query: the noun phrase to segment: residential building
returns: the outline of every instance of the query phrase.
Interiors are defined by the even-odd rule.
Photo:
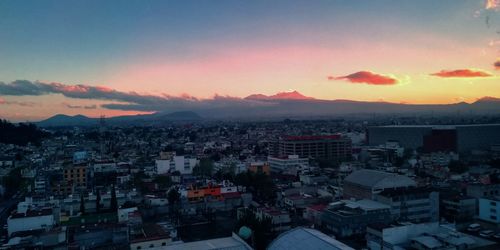
[[[339,161],[347,160],[351,158],[351,141],[349,138],[338,135],[321,135],[317,136],[285,136],[271,143],[271,156],[277,157],[291,155],[297,155],[302,158],[327,159]]]
[[[489,196],[496,196],[500,195],[500,184],[481,184],[477,183],[479,184],[471,184],[467,186],[467,196],[470,196],[478,199],[482,197]]]
[[[362,234],[366,231],[366,226],[370,224],[382,223],[392,221],[392,218],[389,206],[375,201],[365,199],[356,201],[350,200],[344,200],[332,203],[324,211],[321,218],[321,226],[340,237],[345,237],[358,234]]]
[[[184,175],[185,174],[192,174],[192,172],[194,168],[199,162],[196,158],[187,157],[183,156],[177,156],[173,155],[169,158],[159,159],[156,162],[155,174],[165,174],[165,173],[177,171]]]
[[[87,165],[85,164],[78,164],[76,165],[72,165],[64,168],[63,171],[63,179],[65,184],[65,188],[67,193],[72,193],[75,191],[82,191],[86,189],[87,185]]]
[[[43,208],[39,209],[29,209],[25,211],[17,211],[10,215],[7,220],[7,225],[8,235],[10,236],[14,233],[19,232],[37,230],[44,230],[46,231],[52,228],[56,223],[53,212],[52,208]]]
[[[268,175],[269,175],[271,171],[270,166],[267,162],[251,162],[248,167],[248,171],[255,173],[264,173]]]
[[[165,230],[162,226],[155,224],[146,224],[141,226],[135,227],[130,228],[130,249],[133,250],[145,249],[154,248],[163,248],[172,242],[172,239],[169,232]]]
[[[491,197],[487,197],[481,198],[479,200],[479,219],[497,224],[500,223],[500,196],[495,196]]]
[[[401,188],[386,189],[380,193],[376,194],[374,200],[387,205],[390,206],[391,212],[393,219],[399,221],[422,222],[439,221],[439,192],[434,191],[426,188],[406,187]]]
[[[472,197],[461,195],[453,195],[441,199],[440,204],[441,209],[440,210],[440,215],[448,221],[451,222],[463,222],[472,221],[476,213],[476,199]]]
[[[289,230],[291,227],[291,218],[289,212],[285,210],[279,209],[275,207],[259,207],[254,210],[256,211],[255,212],[256,218],[261,220],[265,218],[270,219],[271,221],[272,227],[272,231],[277,232],[281,232]]]
[[[371,250],[388,250],[411,249],[459,250],[464,249],[490,249],[495,243],[491,241],[470,235],[458,232],[448,225],[441,225],[437,222],[415,224],[411,223],[396,223],[392,224],[388,223],[369,225],[367,228],[366,238],[367,242],[367,248]]]
[[[309,159],[307,158],[301,158],[297,155],[287,155],[289,156],[279,157],[268,156],[268,161],[272,172],[284,172],[288,171],[292,169],[304,169],[308,168],[309,164]]]

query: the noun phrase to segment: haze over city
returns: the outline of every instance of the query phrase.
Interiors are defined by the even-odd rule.
[[[269,105],[260,100],[242,101],[245,97],[261,94],[269,96],[285,92],[323,100],[347,100],[367,102],[387,102],[401,104],[439,104],[472,103],[484,97],[494,99],[500,96],[499,78],[500,22],[498,2],[494,0],[461,1],[381,1],[166,1],[91,1],[79,2],[57,1],[0,1],[0,117],[15,121],[39,121],[57,114],[82,114],[91,117],[129,115],[162,112],[186,111],[203,112],[198,106],[252,106]]]

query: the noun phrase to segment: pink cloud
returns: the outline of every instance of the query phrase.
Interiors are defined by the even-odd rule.
[[[0,105],[15,105],[25,107],[32,107],[36,106],[36,103],[32,102],[26,102],[12,101],[8,101],[2,98],[0,98]]]
[[[330,76],[329,75],[328,80],[346,80],[352,83],[363,83],[373,85],[393,85],[398,83],[397,79],[392,77],[378,74],[370,72],[371,71],[360,71],[349,75],[336,77]]]

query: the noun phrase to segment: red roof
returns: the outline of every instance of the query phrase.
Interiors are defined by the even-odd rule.
[[[325,204],[317,204],[315,205],[310,206],[307,208],[317,211],[322,211],[328,206]]]

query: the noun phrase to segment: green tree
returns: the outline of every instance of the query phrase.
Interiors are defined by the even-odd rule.
[[[171,176],[159,175],[155,177],[153,181],[157,184],[158,184],[159,188],[164,190],[170,188],[172,185],[172,181],[170,177]]]
[[[111,194],[110,207],[111,211],[116,212],[118,209],[118,204],[116,194],[116,190],[114,185],[112,185],[112,190]]]
[[[100,192],[97,188],[96,193],[96,213],[99,213],[100,211],[101,206],[100,201],[101,203],[101,197]]]
[[[234,179],[235,184],[240,186],[244,186],[250,189],[252,193],[255,197],[264,201],[273,201],[276,197],[276,187],[270,176],[266,174],[261,172],[255,173],[248,171],[247,172],[236,175]]]
[[[180,200],[180,193],[177,187],[171,187],[167,194],[167,199],[169,203],[169,212],[172,219],[178,219],[179,217],[179,211],[178,207]]]
[[[200,163],[193,168],[193,175],[199,176],[210,177],[211,177],[213,169],[213,161],[207,158],[205,159],[200,160]]]
[[[5,186],[7,194],[13,194],[19,190],[22,187],[23,183],[23,179],[21,171],[22,169],[18,167],[11,170],[8,175],[3,178],[3,182]]]
[[[175,204],[179,202],[180,200],[180,193],[176,187],[174,187],[170,189],[167,194],[167,198],[169,202],[169,204]]]
[[[276,235],[272,231],[272,222],[270,218],[266,218],[258,219],[253,211],[249,209],[245,209],[242,213],[236,224],[237,226],[234,230],[239,230],[242,226],[246,226],[252,230],[252,239],[250,243],[254,248],[259,250],[262,249],[266,249],[269,243],[273,240]]]
[[[461,174],[467,171],[468,171],[468,166],[465,164],[457,160],[453,160],[449,163],[448,167],[450,171],[456,173]]]

